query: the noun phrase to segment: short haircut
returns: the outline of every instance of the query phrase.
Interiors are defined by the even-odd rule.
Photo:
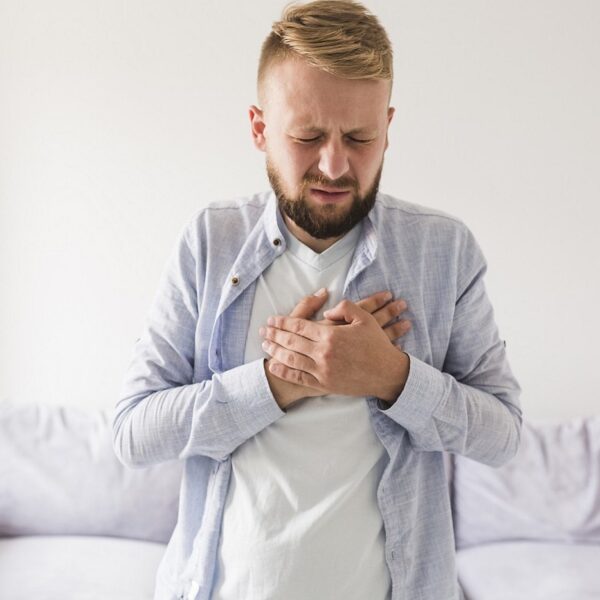
[[[349,79],[381,79],[393,81],[393,56],[391,42],[376,16],[361,4],[352,0],[316,0],[305,4],[292,3],[286,6],[280,20],[273,23],[272,30],[263,43],[259,63],[257,80],[259,95],[265,75],[271,65],[292,58],[303,58],[308,64],[338,77]]]

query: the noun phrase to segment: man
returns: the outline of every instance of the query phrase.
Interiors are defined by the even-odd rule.
[[[268,600],[399,599],[451,600],[461,597],[455,569],[452,523],[443,452],[456,452],[490,465],[501,465],[516,453],[520,436],[519,387],[510,370],[483,283],[486,262],[470,231],[454,217],[395,199],[378,191],[391,117],[392,52],[387,35],[374,16],[358,3],[338,0],[288,7],[263,45],[258,78],[259,106],[249,108],[254,145],[266,154],[268,174],[273,191],[230,202],[216,203],[201,211],[185,229],[165,273],[134,356],[114,418],[115,449],[123,463],[137,467],[175,458],[185,460],[178,521],[157,575],[156,599]]]

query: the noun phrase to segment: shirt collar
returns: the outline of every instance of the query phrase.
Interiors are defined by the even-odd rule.
[[[319,254],[295,237],[285,225],[283,232],[287,247],[287,250],[300,260],[318,270],[323,270],[329,267],[355,248],[361,233],[361,223],[359,223],[328,248]]]
[[[355,228],[358,230],[355,255],[356,259],[351,269],[353,277],[374,261],[377,255],[379,210],[379,199],[382,192],[378,192],[377,199],[373,208],[361,223],[361,227]],[[279,209],[275,193],[270,189],[267,193],[268,197],[266,208],[262,216],[263,229],[272,249],[274,244],[279,245],[279,250],[283,252],[287,247],[286,234],[290,236]]]

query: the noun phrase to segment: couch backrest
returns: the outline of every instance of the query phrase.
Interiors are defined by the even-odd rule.
[[[168,540],[175,525],[182,468],[180,460],[142,469],[131,469],[121,464],[113,452],[112,443],[111,410],[88,411],[72,408],[47,406],[41,404],[15,405],[3,401],[0,405],[0,535],[64,534],[69,535],[104,535],[164,542]]]
[[[502,467],[492,468],[460,456],[454,456],[453,491],[453,506],[456,543],[458,549],[484,543],[512,540],[541,540],[590,543],[600,543],[600,416],[574,419],[558,424],[527,422],[523,425],[520,448],[516,456]]]

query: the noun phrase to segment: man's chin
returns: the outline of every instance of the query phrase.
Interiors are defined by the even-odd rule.
[[[346,205],[336,204],[315,204],[308,202],[307,206],[310,212],[313,216],[326,221],[336,220],[334,221],[343,220],[350,213],[351,209],[350,204]]]

